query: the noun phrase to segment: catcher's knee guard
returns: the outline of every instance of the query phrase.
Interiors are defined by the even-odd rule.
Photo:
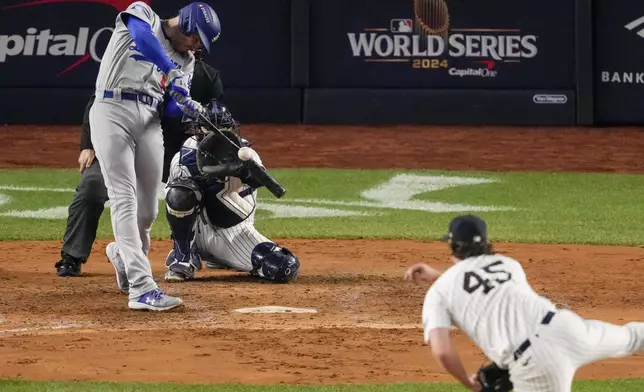
[[[182,218],[197,214],[197,211],[201,197],[201,193],[199,187],[189,178],[180,178],[171,181],[167,186],[169,188],[165,198],[167,211],[169,215],[179,218]]]
[[[265,279],[281,283],[286,283],[292,281],[298,276],[300,264],[299,260],[288,248],[283,248],[272,242],[264,242],[255,246],[252,252],[251,259],[254,273]]]

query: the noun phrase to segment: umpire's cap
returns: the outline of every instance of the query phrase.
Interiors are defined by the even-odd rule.
[[[485,221],[480,217],[473,215],[460,215],[450,221],[448,234],[442,237],[442,241],[455,242],[467,244],[487,243],[487,226]]]

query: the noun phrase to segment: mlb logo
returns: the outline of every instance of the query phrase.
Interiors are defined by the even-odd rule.
[[[390,22],[390,28],[391,32],[396,33],[411,33],[413,28],[413,24],[411,19],[392,19]]]

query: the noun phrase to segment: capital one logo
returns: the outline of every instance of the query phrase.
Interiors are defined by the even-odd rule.
[[[637,33],[640,37],[644,38],[644,16],[642,16],[623,26],[627,29],[632,31],[637,28],[641,26],[641,27]]]
[[[0,63],[8,62],[10,57],[19,56],[53,56],[78,57],[78,59],[62,70],[58,72],[57,76],[62,76],[77,68],[82,64],[92,60],[100,62],[101,58],[97,51],[97,42],[103,35],[110,36],[113,31],[113,26],[105,26],[92,33],[89,27],[75,27],[73,31],[52,34],[51,29],[46,26],[29,26],[23,34],[0,35]],[[64,3],[70,4],[81,3],[93,3],[102,4],[111,8],[118,12],[125,10],[134,0],[35,0],[6,6],[1,9],[2,13],[7,13],[12,10],[34,7],[34,12],[38,12],[37,7],[42,5]],[[151,0],[144,0],[148,5]]]

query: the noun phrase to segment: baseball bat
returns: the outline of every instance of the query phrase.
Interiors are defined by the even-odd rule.
[[[280,198],[286,193],[286,189],[276,180],[271,176],[265,168],[260,166],[255,160],[251,159],[246,162],[255,180],[266,187],[275,197]],[[202,120],[214,130],[227,140],[230,144],[238,149],[241,147],[231,140],[213,124],[203,112],[199,112],[199,115]],[[208,171],[205,167],[203,171]]]

